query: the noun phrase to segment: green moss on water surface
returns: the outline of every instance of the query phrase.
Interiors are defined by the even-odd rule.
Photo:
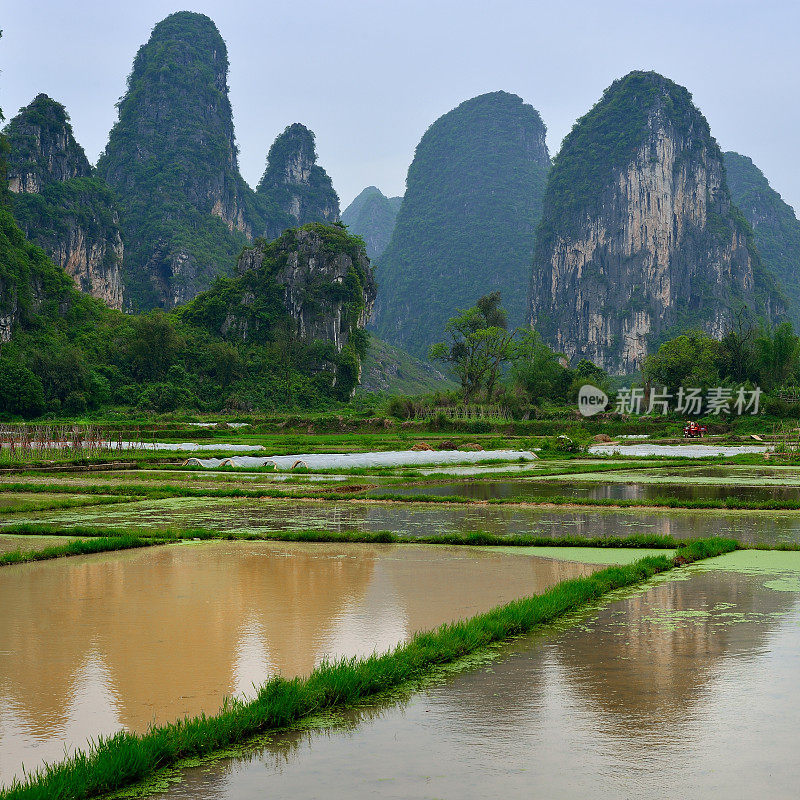
[[[662,555],[673,555],[674,551],[670,549],[626,548],[608,547],[584,547],[577,545],[568,547],[555,545],[556,546],[540,546],[518,547],[511,546],[499,547],[487,547],[482,549],[492,552],[500,552],[579,562],[589,564],[620,565],[632,563],[642,557]]]
[[[800,576],[800,552],[775,549],[766,550],[762,549],[739,549],[735,552],[730,553],[722,557],[693,568],[705,571],[722,571],[751,574],[767,574],[771,575],[786,574],[794,576]]]

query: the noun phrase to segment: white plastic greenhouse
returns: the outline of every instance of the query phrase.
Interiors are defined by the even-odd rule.
[[[190,458],[185,462],[184,466],[199,466],[212,469],[225,466],[249,468],[274,467],[281,471],[302,468],[314,470],[382,467],[424,466],[458,464],[468,464],[492,460],[519,460],[530,461],[538,458],[533,452],[512,450],[470,451],[449,450],[435,451],[408,451],[394,451],[336,454],[307,454],[276,456],[234,456],[223,459],[213,458]]]

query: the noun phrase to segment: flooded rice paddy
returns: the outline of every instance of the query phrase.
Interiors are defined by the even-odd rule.
[[[184,771],[182,779],[159,799],[240,800],[306,798],[567,798],[771,797],[796,798],[800,767],[796,754],[797,720],[800,714],[796,680],[800,670],[800,554],[734,553],[690,569],[681,580],[665,579],[608,602],[599,611],[504,646],[492,662],[446,677],[426,689],[399,702],[371,705],[341,716],[335,727],[281,733],[241,757]]]
[[[378,495],[388,493],[405,496],[428,495],[443,497],[457,496],[473,500],[507,499],[530,500],[541,500],[555,495],[580,499],[605,500],[633,500],[642,501],[666,498],[685,500],[721,500],[732,499],[756,501],[800,501],[800,486],[776,485],[764,486],[762,481],[759,485],[725,484],[711,484],[703,482],[635,482],[629,479],[606,482],[592,481],[583,483],[561,480],[475,480],[468,482],[438,483],[407,485],[388,485],[371,490],[370,495]]]
[[[800,765],[794,754],[800,703],[792,690],[800,669],[800,554],[748,550],[667,575],[546,630],[502,646],[489,662],[479,659],[437,678],[418,694],[382,701],[339,716],[334,727],[316,725],[271,736],[238,757],[186,770],[163,799],[287,798],[682,797],[795,797]],[[245,696],[271,675],[305,675],[325,658],[365,655],[405,640],[414,632],[474,614],[610,563],[639,559],[648,551],[581,548],[476,548],[415,545],[299,544],[237,541],[187,543],[1,568],[0,582],[0,785],[102,734],[217,710],[224,696]],[[480,531],[501,535],[598,538],[650,534],[686,539],[723,535],[747,543],[800,542],[800,512],[534,506],[523,503],[556,495],[595,499],[800,499],[800,468],[767,466],[610,464],[608,472],[581,472],[578,459],[555,468],[575,473],[547,476],[555,462],[500,466],[525,472],[495,479],[479,474],[498,465],[451,467],[463,477],[425,483],[415,471],[400,483],[381,475],[281,476],[287,488],[323,490],[325,479],[377,485],[376,493],[453,495],[474,500],[519,499],[521,504],[408,502],[181,496],[72,508],[57,505],[105,501],[103,486],[268,487],[279,477],[268,473],[161,470],[0,477],[1,483],[59,483],[66,493],[0,492],[1,526],[28,521],[101,528],[204,527],[231,534],[308,529],[393,533],[413,537]],[[0,553],[63,544],[71,537],[0,535]]]
[[[388,531],[411,537],[483,531],[498,535],[532,535],[552,537],[580,536],[589,538],[627,536],[637,534],[667,535],[682,539],[720,535],[751,543],[800,542],[800,513],[791,511],[747,512],[674,509],[585,509],[531,506],[396,502],[328,501],[299,499],[283,500],[201,497],[142,501],[81,509],[49,511],[6,518],[5,522],[34,521],[62,526],[65,531],[75,525],[89,525],[99,529],[123,526],[144,527],[155,530],[174,527],[197,526],[230,533],[252,533],[287,530]]]
[[[562,580],[590,573],[596,566],[523,554],[425,545],[311,545],[262,542],[202,542],[4,567],[0,576],[0,770],[0,784],[63,755],[65,750],[121,728],[143,732],[150,724],[217,710],[225,695],[245,695],[270,676],[307,674],[324,658],[363,655],[384,650],[408,638],[411,633],[470,616],[519,597],[537,593]]]

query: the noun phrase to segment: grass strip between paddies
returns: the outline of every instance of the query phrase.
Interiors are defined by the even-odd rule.
[[[416,634],[408,641],[383,654],[361,659],[353,658],[323,663],[306,677],[290,679],[275,677],[263,685],[253,701],[227,700],[217,715],[193,717],[154,727],[142,735],[122,731],[107,738],[101,738],[86,751],[79,751],[59,764],[49,765],[0,791],[0,800],[84,800],[132,785],[186,758],[203,756],[266,731],[283,728],[322,711],[344,707],[419,677],[437,666],[452,662],[489,644],[532,631],[536,627],[593,602],[613,590],[637,584],[679,565],[730,552],[738,546],[733,540],[714,538],[695,541],[679,550],[673,558],[652,555],[628,565],[605,568],[586,577],[563,581],[544,593],[517,600],[466,620],[444,625],[435,630]]]
[[[94,527],[78,525],[69,527],[50,523],[19,523],[0,529],[5,534],[24,536],[42,536],[65,535],[89,537],[112,537],[135,536],[143,539],[154,538],[160,541],[206,540],[306,542],[313,543],[406,544],[527,547],[542,546],[665,549],[673,549],[686,546],[695,540],[681,540],[667,535],[649,534],[633,534],[622,537],[617,536],[601,537],[569,536],[556,537],[525,534],[499,535],[483,531],[422,536],[399,535],[389,531],[333,531],[321,529],[310,529],[246,532],[234,531],[221,531],[205,528],[167,528],[156,531],[141,528]]]
[[[106,535],[95,538],[75,540],[62,545],[57,545],[35,550],[17,550],[0,555],[0,567],[31,562],[88,554],[146,547],[164,543],[162,539],[144,538],[125,534],[118,536],[110,536]]]

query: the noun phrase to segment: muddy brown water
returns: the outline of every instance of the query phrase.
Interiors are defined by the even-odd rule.
[[[247,532],[318,529],[345,531],[391,532],[412,537],[481,531],[502,535],[526,534],[549,537],[578,536],[593,538],[645,534],[668,535],[680,539],[713,536],[726,536],[743,542],[774,543],[800,541],[800,512],[784,511],[745,512],[668,509],[577,509],[495,505],[397,502],[393,503],[368,503],[349,500],[340,502],[301,500],[255,500],[236,498],[171,498],[76,510],[43,512],[14,516],[13,522],[33,521],[63,525],[87,525],[102,528],[125,526],[157,528],[196,526],[220,531]]]
[[[186,771],[162,800],[255,800],[259,798],[394,798],[408,800],[427,798],[625,798],[796,798],[800,770],[796,749],[800,700],[795,686],[800,669],[800,561],[792,575],[697,570],[686,580],[664,582],[610,603],[586,620],[515,641],[487,666],[469,669],[399,703],[372,706],[343,717],[339,727],[275,735],[269,744],[240,758]]]
[[[419,630],[433,628],[444,622],[470,616],[520,596],[529,595],[565,579],[594,571],[596,566],[529,556],[425,545],[313,545],[260,542],[204,542],[90,556],[3,568],[0,578],[0,784],[64,754],[64,750],[120,728],[143,732],[151,722],[171,721],[188,714],[217,711],[225,695],[246,695],[272,674],[306,674],[325,657],[363,655],[387,649]]]

